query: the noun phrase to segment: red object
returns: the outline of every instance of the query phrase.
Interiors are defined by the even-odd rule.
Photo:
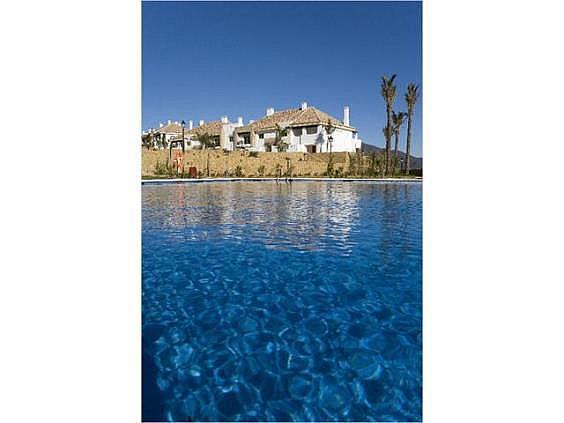
[[[192,178],[197,178],[197,168],[195,167],[190,167],[189,170],[189,177]]]

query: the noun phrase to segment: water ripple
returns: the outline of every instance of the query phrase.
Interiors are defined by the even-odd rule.
[[[292,184],[261,182],[143,186],[143,385],[144,419],[176,421],[265,421],[421,421],[421,184],[405,184],[296,182]]]

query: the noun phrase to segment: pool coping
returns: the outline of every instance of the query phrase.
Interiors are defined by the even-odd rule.
[[[263,178],[247,177],[231,177],[227,178],[203,178],[199,179],[191,178],[154,179],[142,179],[141,181],[142,185],[147,184],[187,183],[199,183],[222,182],[260,182],[271,181],[286,182],[286,178],[281,178],[267,177]],[[321,178],[295,177],[291,178],[291,182],[302,181],[339,182],[388,182],[400,183],[404,182],[413,183],[423,183],[423,178]]]

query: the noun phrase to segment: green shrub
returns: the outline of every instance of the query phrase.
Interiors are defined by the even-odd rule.
[[[343,177],[344,175],[343,167],[339,167],[339,168],[335,170],[332,176],[338,178]]]
[[[275,167],[275,176],[277,177],[281,177],[282,175],[282,167],[278,162]]]
[[[159,176],[173,176],[174,172],[174,170],[170,164],[168,159],[167,157],[166,162],[162,163],[158,159],[155,165],[155,174]]]
[[[262,165],[260,166],[259,166],[257,171],[258,171],[259,176],[263,177],[265,172],[265,167],[266,166]]]
[[[326,176],[331,177],[333,177],[334,171],[333,154],[330,154],[329,160],[327,165]]]

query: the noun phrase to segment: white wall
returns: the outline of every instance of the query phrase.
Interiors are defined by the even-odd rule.
[[[333,139],[332,152],[355,152],[357,143],[353,136],[353,132],[341,129],[336,129],[332,134]]]
[[[265,150],[265,148],[264,139],[261,139],[257,137],[255,148],[256,151],[260,151],[264,152]]]
[[[289,149],[291,151],[305,152],[308,145],[316,145],[316,152],[329,152],[329,147],[328,138],[325,129],[318,125],[318,134],[306,134],[305,129],[302,130],[302,135],[297,135],[293,134],[291,138],[292,143]],[[352,131],[336,128],[332,134],[333,139],[332,150],[334,152],[355,152],[356,148],[360,148],[360,140],[355,139]]]
[[[319,124],[317,134],[307,134],[304,127],[301,135],[295,135],[293,129],[289,128],[288,136],[282,138],[289,143],[288,152],[307,152],[306,146],[315,145],[317,152],[329,152],[329,144],[327,140],[327,135],[324,128]],[[338,128],[332,134],[333,139],[332,152],[355,152],[361,145],[360,139],[356,138],[354,132]],[[276,136],[276,132],[268,132],[263,134],[263,139],[257,137],[256,145],[254,151],[265,151],[265,141],[273,140]]]

